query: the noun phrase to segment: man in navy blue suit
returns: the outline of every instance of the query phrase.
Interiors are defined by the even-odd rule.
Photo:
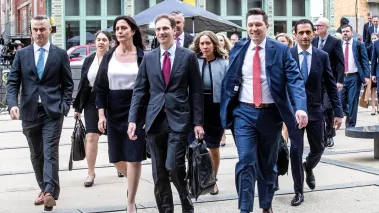
[[[353,39],[353,34],[351,25],[345,25],[341,27],[344,43],[343,41],[342,47],[344,54],[344,65],[345,69],[344,76],[345,74],[343,88],[340,92],[341,101],[344,111],[346,115],[346,127],[355,127],[357,118],[358,106],[360,92],[362,84],[366,85],[369,81],[370,74],[369,73],[369,62],[366,49],[364,43]]]
[[[327,53],[312,46],[312,40],[314,37],[314,27],[311,21],[307,19],[303,19],[298,21],[295,25],[295,32],[297,45],[291,49],[292,56],[296,61],[299,67],[304,80],[307,97],[307,107],[309,118],[308,125],[302,129],[297,129],[290,133],[291,143],[290,156],[291,154],[291,166],[294,185],[295,196],[291,202],[291,206],[299,206],[304,200],[303,192],[304,170],[306,174],[306,181],[309,187],[313,190],[316,184],[314,175],[312,171],[316,166],[320,160],[324,150],[324,124],[322,98],[323,87],[325,87],[334,111],[334,126],[338,130],[342,122],[343,113],[336,84],[330,65],[329,58]],[[306,162],[302,163],[302,158],[304,145],[303,136],[306,129],[310,148],[310,152],[306,158]]]
[[[252,8],[247,13],[247,30],[250,38],[236,43],[230,54],[229,69],[223,81],[222,87],[221,110],[221,118],[224,129],[232,129],[235,138],[239,159],[236,165],[236,184],[239,200],[238,208],[244,213],[251,212],[253,208],[255,183],[256,179],[258,183],[259,204],[264,213],[272,212],[272,202],[277,174],[276,164],[283,120],[286,124],[290,132],[297,128],[304,128],[308,122],[304,82],[295,61],[291,56],[289,47],[265,37],[268,26],[268,18],[265,12],[259,8]],[[294,109],[290,103],[288,93],[294,101]]]
[[[372,24],[367,30],[367,34],[365,40],[364,40],[366,47],[370,45],[371,43],[371,35],[374,34],[379,34],[379,17],[377,16],[373,16],[372,19]]]
[[[379,68],[378,64],[379,56],[379,40],[378,40],[373,43],[372,51],[371,66],[371,77],[373,82],[376,83],[377,83],[377,78],[379,78]],[[379,87],[377,87],[377,92],[379,98]]]

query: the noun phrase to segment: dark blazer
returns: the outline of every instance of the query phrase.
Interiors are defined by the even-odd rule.
[[[153,123],[156,119],[159,113],[164,109],[167,117],[168,123],[172,130],[176,132],[189,132],[192,127],[196,125],[203,125],[203,87],[197,59],[195,53],[185,48],[176,46],[175,56],[167,87],[164,81],[160,61],[161,55],[160,48],[157,48],[145,55],[139,70],[133,94],[129,115],[129,122],[137,122],[137,116],[144,105],[143,100],[145,96],[149,95],[146,116],[146,132],[149,132]]]
[[[343,84],[344,80],[344,57],[342,48],[340,40],[330,35],[329,35],[322,50],[328,53],[331,67],[333,74],[334,77],[337,83],[339,83]],[[318,48],[319,37],[313,39],[312,44],[314,47]]]
[[[369,62],[367,54],[367,51],[363,42],[358,41],[357,42],[354,38],[353,41],[353,45],[352,49],[355,62],[356,66],[357,66],[360,78],[361,83],[364,84],[365,84],[365,78],[369,78],[370,76],[369,69]]]
[[[379,78],[379,68],[378,64],[379,50],[379,42],[378,40],[374,42],[372,49],[371,67],[371,75],[376,77]],[[379,92],[379,87],[377,87],[378,89]]]
[[[7,98],[9,109],[15,106],[18,106],[18,97],[20,86],[22,87],[21,93],[20,114],[20,120],[33,121],[37,119],[38,109],[38,97],[40,96],[43,108],[44,108],[48,116],[54,119],[58,119],[62,114],[66,115],[69,111],[72,98],[72,94],[74,86],[71,73],[69,59],[66,51],[51,44],[50,45],[48,56],[42,76],[40,81],[36,69],[33,44],[17,51],[15,57],[8,79],[7,90],[8,88]]]
[[[367,53],[368,59],[370,62],[372,60],[373,48],[373,43],[369,44],[371,45],[366,46]]]
[[[369,26],[369,22],[368,21],[365,25],[364,23],[363,34],[363,41],[366,42],[367,37],[369,34],[368,30]]]
[[[75,99],[73,103],[73,107],[75,108],[75,112],[82,112],[85,104],[90,94],[92,89],[89,85],[89,81],[87,77],[90,66],[91,68],[92,62],[93,62],[96,55],[96,51],[85,58],[85,59],[82,66],[81,73],[81,78],[78,87],[78,91]]]
[[[335,80],[332,72],[330,66],[329,58],[327,53],[312,46],[312,53],[311,66],[307,81],[305,84],[305,88],[307,96],[307,104],[308,114],[309,120],[318,120],[324,118],[324,110],[322,106],[323,96],[322,97],[323,86],[325,86],[333,108],[336,117],[343,117],[341,103]],[[298,53],[298,47],[296,46],[291,48],[291,52],[292,56],[295,60],[300,68],[299,58]]]
[[[306,98],[304,84],[303,80],[296,63],[292,57],[288,46],[267,38],[266,41],[265,56],[266,72],[267,80],[272,97],[280,113],[290,132],[296,127],[296,123],[294,110],[289,99],[289,95],[293,98],[295,110],[300,110],[307,111]],[[229,68],[223,80],[221,96],[221,119],[223,127],[227,129],[231,129],[233,125],[233,110],[238,103],[239,94],[242,82],[242,68],[246,52],[252,40],[248,39],[236,43],[230,53]]]
[[[184,32],[184,40],[183,47],[188,48],[190,46],[194,39],[194,37],[188,33]],[[158,47],[160,47],[160,43],[158,42],[157,38],[154,38],[152,44],[152,49],[154,49]]]
[[[367,29],[367,33],[366,38],[364,41],[366,46],[370,45],[371,42],[372,44],[371,39],[371,34],[374,33],[374,25],[373,25]],[[378,25],[377,33],[379,33],[379,27]]]

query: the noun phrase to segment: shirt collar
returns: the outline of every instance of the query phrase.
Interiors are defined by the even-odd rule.
[[[48,41],[42,48],[47,52],[49,52],[50,46],[50,42]],[[33,43],[34,51],[34,52],[38,52],[41,47],[39,46],[35,43]]]
[[[250,44],[250,48],[251,50],[255,49],[256,46],[260,46],[262,48],[260,49],[265,49],[266,43],[266,38],[258,45],[256,45],[252,40]]]
[[[175,41],[172,46],[167,50],[169,53],[169,56],[173,56],[174,55],[176,50],[176,46]],[[164,53],[166,50],[164,50],[160,45],[161,56],[164,56]]]
[[[308,49],[304,51],[308,52],[309,55],[312,55],[312,45],[310,45]],[[296,45],[298,50],[298,54],[300,55],[303,51],[303,49],[301,49],[299,45]]]
[[[352,45],[353,40],[351,39],[348,41],[345,41],[344,39],[343,43],[345,46],[347,42],[349,42],[349,45]]]
[[[184,31],[180,34],[179,39],[180,37],[180,42],[183,42],[184,40],[184,35],[185,35]]]
[[[322,38],[323,39],[325,40],[323,41],[327,40],[327,39],[329,35],[328,33],[325,37],[321,37],[320,35],[320,42]]]

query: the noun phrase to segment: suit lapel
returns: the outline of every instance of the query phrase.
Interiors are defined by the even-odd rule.
[[[328,38],[332,35],[328,35],[328,36],[326,40],[323,48],[321,49],[323,50],[327,50],[329,47],[331,43],[331,40],[333,39]]]
[[[160,61],[161,55],[160,51],[160,47],[159,47],[154,50],[155,52],[155,61],[156,67],[159,67],[159,69],[155,69],[160,73],[157,73],[158,76],[161,81],[161,83],[165,86],[166,86],[163,78],[162,66]]]
[[[35,61],[34,50],[33,44],[31,44],[30,46],[29,44],[28,50],[29,52],[27,60],[29,61],[29,64],[36,76],[38,76],[38,73],[37,73]]]
[[[56,48],[53,44],[50,44],[50,46],[47,60],[45,65],[43,74],[42,74],[41,78],[42,80],[44,76],[45,76],[48,71],[50,66],[54,60],[55,56]]]
[[[268,80],[270,75],[270,74],[273,63],[273,59],[275,58],[276,51],[274,47],[275,46],[271,44],[273,43],[268,39],[266,39],[266,51],[265,55],[266,69],[266,73]],[[270,82],[269,80],[268,82]]]
[[[318,65],[319,59],[318,61],[318,56],[316,48],[313,47],[312,49],[311,64],[310,70],[306,84],[309,82],[312,82],[312,80],[309,81],[312,77],[318,70],[317,68],[318,68],[322,67]]]
[[[170,77],[167,85],[169,85],[179,66],[182,60],[183,50],[182,48],[177,46],[176,48],[174,62],[172,68],[171,67]]]

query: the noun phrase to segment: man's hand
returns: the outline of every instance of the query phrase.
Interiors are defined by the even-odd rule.
[[[338,91],[341,91],[343,88],[343,84],[339,83],[337,83],[337,87]]]
[[[100,116],[99,119],[98,124],[98,128],[100,132],[104,134],[105,133],[106,125],[106,120],[105,116]]]
[[[372,76],[371,78],[374,83],[376,83],[376,76]]]
[[[341,126],[342,122],[342,118],[338,117],[335,117],[334,120],[334,127],[337,131]]]
[[[295,116],[296,116],[296,120],[299,125],[299,127],[297,128],[301,129],[307,126],[308,121],[308,117],[306,112],[302,110],[297,110]]]
[[[365,78],[365,85],[369,85],[368,84],[370,80],[370,78]]]
[[[79,120],[81,119],[81,113],[79,112],[74,112],[74,119]]]
[[[15,107],[12,107],[10,111],[10,115],[12,120],[18,120],[19,118],[19,108],[17,106],[13,106]]]
[[[201,140],[203,139],[205,132],[204,134],[204,130],[202,126],[198,125],[197,126],[196,125],[194,129],[195,137],[196,139]]]
[[[135,136],[136,127],[136,123],[132,122],[130,122],[128,126],[128,128],[127,133],[131,141],[132,140],[136,140],[137,138],[136,134]]]

